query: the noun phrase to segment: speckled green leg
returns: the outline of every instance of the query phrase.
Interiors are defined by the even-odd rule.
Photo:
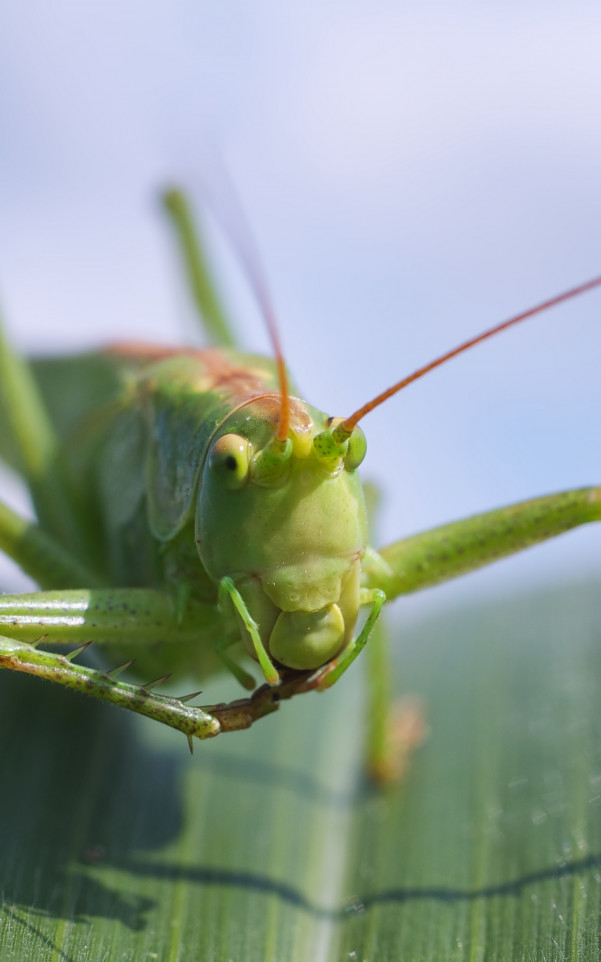
[[[249,698],[198,708],[184,704],[191,696],[176,698],[156,694],[149,689],[169,676],[139,686],[118,681],[116,676],[131,665],[132,661],[106,672],[78,665],[72,660],[92,641],[105,646],[126,644],[133,654],[159,642],[165,645],[183,643],[206,644],[223,633],[223,616],[216,605],[190,603],[184,618],[178,615],[175,601],[169,593],[147,589],[105,589],[52,591],[0,596],[0,667],[27,673],[151,717],[192,737],[207,738],[223,732],[248,728],[256,721],[278,709],[280,702],[312,688],[306,684],[311,673],[286,670],[277,685],[263,685]],[[66,655],[45,651],[37,646],[41,644],[78,644],[77,650]]]
[[[43,638],[49,643],[81,645],[90,642],[106,645],[148,646],[157,643],[172,644],[197,641],[205,642],[210,635],[218,633],[222,625],[220,615],[215,606],[196,602],[190,604],[183,619],[177,615],[174,598],[167,592],[144,588],[126,589],[99,588],[50,591],[9,595],[0,595],[0,633],[23,642],[34,643]]]
[[[203,738],[220,733],[220,723],[201,709],[184,705],[185,699],[156,695],[149,690],[150,684],[140,686],[117,681],[116,675],[133,662],[105,672],[75,664],[72,660],[88,643],[128,645],[133,653],[154,643],[175,644],[202,638],[202,631],[214,631],[220,619],[214,606],[191,606],[184,620],[177,617],[174,601],[168,593],[146,589],[78,589],[0,596],[0,667],[30,674],[146,715],[192,736]],[[64,656],[37,648],[39,643],[79,645],[79,649]]]
[[[157,695],[147,688],[118,681],[111,672],[104,672],[75,664],[71,660],[78,652],[66,656],[41,650],[34,646],[0,635],[0,667],[22,672],[52,681],[75,691],[86,694],[150,717],[182,732],[190,738],[194,736],[203,739],[217,735],[222,730],[219,721],[201,708],[189,706],[185,702],[196,694],[179,698]]]
[[[175,698],[156,694],[149,689],[169,676],[139,686],[119,681],[116,676],[131,665],[131,661],[107,672],[75,664],[73,659],[92,641],[108,646],[127,644],[132,653],[159,642],[165,645],[187,642],[207,643],[203,631],[217,638],[223,629],[222,616],[215,605],[191,604],[183,619],[177,615],[175,601],[168,593],[149,589],[83,589],[0,596],[0,667],[33,675],[145,715],[181,731],[189,737],[208,738],[220,733],[249,727],[253,722],[277,709],[280,700],[297,694],[297,672],[281,689],[263,685],[251,698],[213,706],[209,709],[185,705],[190,696]],[[63,655],[40,649],[39,643],[80,645],[76,651]]]
[[[567,531],[584,523],[601,520],[601,487],[590,487],[560,493],[520,503],[440,527],[392,544],[377,552],[368,550],[362,564],[368,586],[381,588],[389,599],[428,587],[471,571]]]

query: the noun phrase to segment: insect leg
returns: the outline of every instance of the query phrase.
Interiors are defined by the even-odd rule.
[[[65,656],[40,650],[34,646],[0,635],[0,667],[20,671],[53,681],[66,687],[142,714],[177,729],[190,737],[208,738],[219,734],[221,727],[218,721],[200,708],[187,705],[186,698],[176,698],[158,695],[145,688],[116,680],[109,672],[105,672],[72,663],[73,654]]]
[[[218,734],[221,729],[220,722],[202,709],[185,705],[186,699],[157,695],[150,691],[150,686],[129,684],[115,680],[120,668],[105,672],[76,664],[71,660],[89,643],[126,645],[135,656],[136,648],[144,652],[152,642],[176,646],[182,642],[204,645],[203,633],[212,638],[224,627],[215,605],[190,602],[184,620],[178,616],[174,599],[169,593],[147,589],[102,589],[54,591],[0,596],[0,667],[30,674],[146,715],[192,736],[203,738]],[[66,655],[41,650],[38,645],[42,640],[46,643],[79,645],[77,650]]]
[[[395,720],[397,712],[393,694],[393,671],[391,655],[391,640],[384,620],[381,616],[374,626],[365,655],[367,667],[366,674],[367,685],[366,738],[366,750],[368,771],[375,781],[389,781],[400,775],[399,753],[393,736],[396,729]],[[377,516],[381,499],[379,489],[373,484],[367,481],[364,485],[364,494],[368,513],[370,540],[375,540],[374,536],[377,525]]]
[[[209,261],[200,229],[194,221],[188,200],[183,192],[177,189],[170,189],[163,194],[163,202],[174,229],[190,292],[200,321],[211,344],[221,347],[236,347],[236,339],[221,300],[209,265]]]
[[[361,590],[361,605],[371,604],[371,609],[363,627],[357,638],[352,640],[336,659],[331,662],[316,678],[316,683],[314,687],[318,690],[325,690],[331,687],[350,666],[362,651],[366,644],[383,606],[387,599],[386,593],[378,588]]]
[[[64,531],[66,539],[76,550],[81,548],[77,534],[81,529],[74,504],[57,457],[58,444],[55,432],[27,361],[12,350],[0,325],[0,436],[2,440],[0,455],[22,474],[30,489],[38,516],[44,525],[54,531]]]
[[[389,545],[379,552],[368,550],[363,560],[363,571],[368,586],[382,588],[389,599],[424,588],[463,574],[567,531],[581,524],[601,519],[601,486],[568,491],[520,503],[452,523]]]
[[[50,588],[72,587],[76,585],[95,586],[98,582],[95,574],[58,543],[36,522],[25,520],[0,501],[0,548],[40,585]]]
[[[223,577],[219,584],[219,604],[224,610],[229,598],[251,638],[256,655],[266,680],[271,685],[277,685],[279,681],[279,675],[268,654],[262,642],[257,624],[251,616],[244,601],[231,578]]]
[[[230,638],[222,635],[220,640],[215,646],[215,651],[223,664],[243,687],[248,690],[253,690],[256,686],[255,680],[251,674],[247,672],[232,658],[227,653],[226,648],[230,646],[232,642]]]
[[[142,588],[95,588],[91,589],[58,590],[0,596],[0,633],[23,642],[35,643],[43,637],[48,643],[81,645],[92,641],[104,645],[129,645],[134,655],[136,644],[145,648],[150,644],[159,643],[167,645],[181,643],[203,644],[223,630],[223,619],[214,604],[191,601],[183,618],[178,616],[174,598],[169,592]]]

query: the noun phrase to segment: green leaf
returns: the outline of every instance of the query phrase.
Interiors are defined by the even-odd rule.
[[[0,796],[1,959],[72,962],[157,959],[161,962],[294,962],[342,960],[471,960],[598,960],[601,879],[601,599],[597,586],[569,587],[546,594],[448,614],[416,626],[397,640],[397,690],[418,693],[426,703],[431,733],[401,784],[378,792],[362,779],[364,704],[360,661],[332,692],[301,697],[249,731],[197,744],[192,758],[182,735],[44,683],[4,673],[1,679],[0,736],[3,775]],[[230,681],[205,696],[231,695]]]

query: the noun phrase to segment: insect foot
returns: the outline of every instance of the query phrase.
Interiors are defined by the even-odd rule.
[[[278,710],[280,702],[291,698],[295,695],[314,689],[315,673],[283,670],[280,684],[273,686],[267,683],[260,687],[249,697],[231,702],[208,706],[203,706],[202,710],[213,718],[219,723],[221,732],[241,730],[250,727],[258,720]]]

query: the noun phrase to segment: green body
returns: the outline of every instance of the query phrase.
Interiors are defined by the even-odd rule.
[[[326,415],[293,398],[291,433],[294,449],[288,474],[274,485],[249,481],[240,489],[228,490],[210,468],[209,451],[218,438],[234,433],[247,437],[254,452],[261,451],[273,436],[279,408],[277,372],[272,361],[228,350],[178,352],[130,346],[109,351],[34,363],[33,370],[59,441],[57,460],[80,516],[87,563],[92,559],[104,585],[165,589],[173,594],[181,614],[191,602],[217,604],[220,580],[230,576],[258,625],[264,645],[275,660],[289,668],[319,668],[350,642],[359,607],[360,562],[366,546],[366,516],[356,470],[325,471],[311,453],[311,439],[326,427]],[[200,625],[195,644],[171,645],[142,658],[144,671],[193,673],[201,678],[216,667],[214,649],[242,641],[253,656],[250,637],[231,606],[224,605],[217,624]],[[335,605],[342,617],[340,636],[322,651],[311,642]],[[297,646],[281,637],[294,635],[294,614],[316,623],[303,624]],[[64,529],[50,530],[56,538],[64,540]],[[270,640],[279,618],[273,652]]]
[[[205,327],[222,350],[174,350],[142,345],[123,345],[108,351],[29,365],[12,352],[0,335],[0,456],[20,472],[30,489],[39,521],[28,522],[0,502],[0,547],[37,581],[42,591],[0,598],[0,667],[32,674],[137,711],[200,739],[249,726],[292,696],[332,686],[366,645],[384,602],[464,573],[601,516],[601,487],[581,488],[502,508],[392,543],[377,552],[367,545],[365,508],[357,470],[366,449],[360,429],[337,425],[300,399],[290,398],[290,420],[280,419],[282,386],[273,361],[234,351],[184,199],[175,192],[167,197]],[[141,677],[177,672],[204,677],[222,664],[247,688],[256,683],[241,665],[236,645],[254,657],[266,682],[249,697],[202,709],[150,690],[163,677],[139,686],[117,677],[133,660]],[[375,632],[367,648],[370,669],[369,752],[371,773],[388,778],[395,770],[389,706],[390,680],[382,632]],[[87,668],[73,661],[81,647],[92,641],[107,647],[108,672]],[[66,656],[46,650],[41,642],[81,646]],[[357,614],[365,605],[366,619],[357,633]]]

